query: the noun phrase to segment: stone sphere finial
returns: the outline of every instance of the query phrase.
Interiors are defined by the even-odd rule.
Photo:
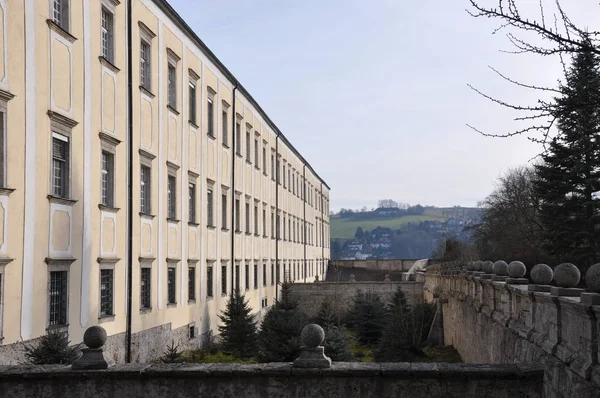
[[[571,288],[575,287],[579,283],[581,275],[579,270],[574,264],[570,263],[562,263],[555,268],[554,273],[554,278],[558,286],[566,288]]]
[[[478,260],[473,262],[473,270],[478,272],[482,270],[483,262]]]
[[[512,261],[508,266],[508,275],[512,278],[522,278],[526,273],[526,266],[520,261]]]
[[[505,261],[501,260],[497,260],[493,265],[493,273],[499,276],[506,276],[508,273],[508,265]]]
[[[97,349],[102,347],[106,343],[107,337],[107,332],[103,327],[99,326],[90,326],[85,332],[83,337],[83,341],[86,346],[93,349]]]
[[[308,324],[302,329],[301,334],[301,339],[305,347],[311,349],[315,349],[321,345],[325,338],[325,334],[324,330],[320,325],[316,324]]]
[[[482,265],[482,269],[486,274],[490,274],[493,273],[493,262],[488,260],[489,261],[484,261]]]
[[[552,280],[554,276],[554,273],[551,267],[546,264],[536,264],[532,269],[530,274],[532,279],[535,284],[544,285],[548,285]]]
[[[466,267],[466,268],[468,271],[472,271],[473,269],[473,263],[474,262],[471,261],[467,262]]]
[[[598,263],[593,265],[587,270],[586,275],[586,283],[590,291],[597,293],[600,293],[600,263]]]

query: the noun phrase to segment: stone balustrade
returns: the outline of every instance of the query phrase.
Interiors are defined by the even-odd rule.
[[[534,283],[525,278],[525,267],[521,262],[506,263],[498,262],[473,262],[465,264],[441,264],[428,267],[427,272],[418,274],[417,279],[424,282],[425,300],[440,299],[442,309],[444,342],[455,347],[467,363],[505,363],[536,362],[542,364],[545,370],[545,397],[597,397],[600,386],[600,352],[599,348],[600,308],[597,304],[598,295],[597,276],[600,270],[600,265],[591,266],[585,278],[592,283],[587,289],[577,288],[580,276],[576,266],[562,263],[553,270],[545,265],[538,265],[533,268],[530,276]]]

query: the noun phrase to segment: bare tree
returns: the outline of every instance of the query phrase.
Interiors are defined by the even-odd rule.
[[[500,23],[492,33],[505,32],[508,39],[514,47],[514,51],[505,51],[514,54],[530,53],[545,56],[557,55],[566,72],[564,56],[570,56],[582,52],[592,52],[600,55],[600,31],[591,31],[575,25],[562,6],[560,0],[554,0],[554,9],[552,13],[548,13],[543,0],[539,0],[539,15],[533,19],[529,19],[522,13],[517,0],[496,0],[496,7],[483,6],[479,1],[469,0],[471,6],[466,10],[472,17],[492,19]],[[471,89],[491,101],[495,103],[518,112],[521,115],[513,119],[518,122],[525,122],[526,126],[518,128],[514,131],[501,133],[487,133],[471,125],[467,125],[482,135],[490,137],[508,137],[525,134],[531,141],[541,143],[545,146],[552,134],[556,119],[556,115],[561,111],[552,99],[548,100],[539,99],[536,104],[516,104],[496,98],[483,92],[468,84]],[[490,67],[496,74],[505,80],[520,87],[538,91],[546,97],[561,93],[560,89],[539,86],[522,83],[509,77]]]
[[[512,169],[499,179],[493,192],[483,201],[478,205],[482,208],[481,221],[466,228],[472,232],[478,250],[482,258],[494,260],[502,259],[507,261],[519,260],[529,264],[534,264],[545,259],[541,241],[540,200],[534,188],[534,181],[536,177],[534,168],[531,166]]]

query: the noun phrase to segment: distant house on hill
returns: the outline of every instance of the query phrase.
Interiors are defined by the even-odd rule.
[[[351,251],[358,251],[362,250],[363,244],[356,240],[354,240],[348,243],[348,250]]]
[[[355,258],[358,260],[366,260],[372,256],[370,254],[362,253],[361,251],[357,251],[355,254]]]
[[[393,231],[389,228],[385,228],[383,227],[379,226],[377,227],[371,231],[371,235],[375,238],[387,237],[391,237],[393,235]]]
[[[391,207],[390,208],[384,207],[379,207],[381,208],[377,208],[374,212],[375,215],[379,216],[388,217],[392,217],[401,216],[403,212],[402,211],[402,210],[396,207],[395,208]]]

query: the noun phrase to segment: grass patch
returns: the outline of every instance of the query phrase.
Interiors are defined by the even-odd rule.
[[[417,358],[414,362],[421,362],[454,363],[463,363],[462,359],[459,354],[453,346],[428,346],[423,349],[425,356]]]
[[[360,227],[364,230],[372,230],[378,226],[394,229],[399,229],[403,226],[409,223],[414,223],[426,221],[446,221],[445,217],[434,215],[410,215],[396,218],[377,218],[357,219],[349,217],[350,218],[331,218],[331,238],[349,239],[353,238],[357,228]]]

